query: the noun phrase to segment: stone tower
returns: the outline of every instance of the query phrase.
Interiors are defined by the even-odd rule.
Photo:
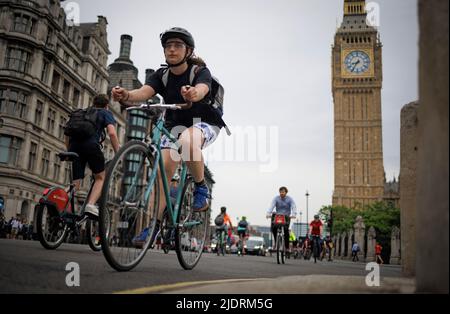
[[[333,205],[340,205],[357,208],[373,202],[382,200],[384,191],[384,173],[382,143],[382,124],[381,101],[382,75],[382,47],[377,29],[367,24],[366,1],[354,0],[344,0],[344,16],[342,24],[336,33],[332,53],[332,70],[333,74],[332,85],[334,104],[335,184],[333,196]]]

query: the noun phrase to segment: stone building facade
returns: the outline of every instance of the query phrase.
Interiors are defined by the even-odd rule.
[[[400,181],[398,180],[394,177],[392,181],[384,181],[384,190],[383,201],[388,204],[393,206],[396,208],[400,208]]]
[[[336,33],[332,50],[332,88],[334,103],[334,125],[335,161],[335,183],[333,195],[333,205],[341,205],[351,208],[360,207],[383,199],[384,191],[384,175],[382,139],[381,91],[382,85],[382,47],[377,29],[367,24],[366,2],[359,0],[344,0],[344,16],[342,24]]]
[[[69,178],[69,164],[58,161],[57,154],[65,150],[63,128],[71,111],[77,108],[85,108],[92,104],[93,97],[97,94],[107,92],[108,83],[107,60],[109,53],[107,38],[107,19],[99,15],[97,23],[87,23],[76,26],[66,21],[66,15],[59,0],[11,0],[7,1],[1,0],[0,6],[0,196],[4,201],[3,212],[7,219],[18,214],[29,222],[34,221],[34,208],[44,188],[54,185],[67,185]],[[111,108],[117,120],[119,140],[123,142],[125,120],[116,108]],[[105,147],[107,157],[113,152],[108,138]],[[87,188],[88,175],[83,185],[83,189]]]

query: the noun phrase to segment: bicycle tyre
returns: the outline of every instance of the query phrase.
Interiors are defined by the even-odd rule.
[[[102,251],[109,265],[117,271],[129,271],[138,265],[144,257],[146,252],[154,241],[159,230],[155,230],[159,204],[159,179],[154,180],[153,194],[149,197],[150,201],[153,195],[153,202],[146,204],[145,195],[147,184],[148,175],[155,166],[154,156],[150,154],[148,146],[140,141],[130,141],[121,148],[109,164],[99,203],[100,209],[99,222]],[[134,178],[128,186],[123,182],[118,183],[119,180],[125,178],[124,172],[131,170]],[[125,250],[127,260],[121,259]],[[117,196],[117,187],[120,187],[120,197]],[[144,241],[139,239],[142,234]],[[125,186],[129,188],[125,192]]]
[[[43,247],[49,250],[53,250],[59,247],[65,240],[68,234],[68,230],[67,226],[60,218],[57,212],[52,210],[51,208],[46,205],[38,205],[37,208],[37,230],[38,238],[40,242]],[[49,223],[56,224],[63,228],[62,233],[58,236],[52,241],[47,235],[45,230],[49,222],[48,219],[53,220]],[[43,217],[49,215],[50,215],[46,220],[45,224],[43,224]],[[57,233],[61,230],[58,226]]]
[[[317,240],[316,238],[313,243],[313,249],[314,263],[316,263],[318,258],[319,258],[319,250]]]
[[[203,247],[208,233],[210,209],[202,212],[193,212],[193,200],[194,182],[192,178],[188,177],[183,188],[180,206],[180,210],[177,217],[177,225],[175,235],[175,246],[178,260],[183,269],[187,270],[191,270],[198,264],[203,252]],[[190,224],[195,224],[194,227],[190,227]]]
[[[278,232],[277,235],[276,245],[277,249],[277,263],[280,264],[281,264],[281,254],[282,254],[281,250],[281,246],[282,242],[281,236]]]
[[[99,237],[98,226],[98,221],[93,221],[95,220],[88,219],[86,223],[86,231],[88,244],[91,249],[95,252],[101,251],[101,241],[99,238],[97,241],[97,237]],[[96,233],[95,231],[97,229]]]
[[[285,243],[284,232],[282,232],[281,237],[281,258],[282,264],[285,264],[286,256],[286,250]]]

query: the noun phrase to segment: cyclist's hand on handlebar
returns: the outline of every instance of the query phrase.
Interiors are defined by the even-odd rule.
[[[126,100],[129,96],[129,92],[125,89],[119,86],[117,86],[112,89],[112,94],[113,100],[118,101]]]
[[[296,216],[290,216],[290,219],[296,219]]]
[[[185,101],[186,100],[188,102],[193,102],[198,101],[199,95],[197,90],[195,87],[188,85],[186,85],[181,88],[181,94]]]

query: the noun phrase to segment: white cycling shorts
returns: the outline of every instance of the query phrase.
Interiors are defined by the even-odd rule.
[[[209,125],[209,124],[204,122],[200,122],[195,124],[194,123],[193,127],[201,130],[203,135],[204,140],[203,144],[201,148],[204,149],[213,143],[217,138],[220,132],[220,130],[218,127]],[[163,149],[172,149],[177,150],[176,145],[168,139],[168,138],[164,133],[161,138],[161,143],[160,148]]]

